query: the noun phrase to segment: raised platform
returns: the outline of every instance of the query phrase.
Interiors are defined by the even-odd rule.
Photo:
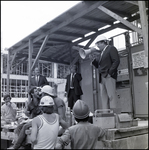
[[[96,148],[97,149],[147,149],[148,147],[148,121],[142,121],[144,122],[139,121],[137,126],[126,128],[112,129],[108,129],[107,132],[106,140],[103,141],[105,142],[98,141]]]

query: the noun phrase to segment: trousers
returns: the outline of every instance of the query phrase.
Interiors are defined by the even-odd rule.
[[[99,86],[100,90],[101,99],[102,105],[102,109],[104,109],[117,108],[118,96],[117,98],[116,89],[116,80],[109,75],[106,78],[102,76],[101,77],[101,82]]]
[[[80,95],[76,95],[74,89],[70,89],[69,91],[68,98],[68,108],[69,106],[71,110],[72,110],[75,103],[79,98],[80,100]]]

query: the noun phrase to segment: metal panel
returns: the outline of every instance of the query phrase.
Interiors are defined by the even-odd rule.
[[[139,56],[139,53],[138,54],[137,59],[135,59],[138,63],[138,67],[133,68],[133,81],[135,102],[134,103],[135,117],[148,117],[148,93],[145,83],[148,82],[148,69],[146,69],[143,67],[141,67],[141,61],[143,60],[142,56]],[[142,44],[137,46],[132,47],[131,51],[133,55],[135,53],[143,51],[144,49],[143,45]],[[133,60],[133,64],[134,66],[134,62]]]
[[[81,82],[81,86],[83,91],[82,100],[86,102],[88,105],[92,113],[93,111],[94,113],[94,109],[93,94],[93,87],[92,72],[92,68],[89,61],[84,61],[80,63],[80,69],[82,77],[83,78]]]
[[[123,88],[121,89],[117,89],[118,100],[119,100],[118,104],[122,106],[119,107],[121,108],[121,112],[127,112],[131,113],[132,111],[132,100],[131,95],[130,88]]]

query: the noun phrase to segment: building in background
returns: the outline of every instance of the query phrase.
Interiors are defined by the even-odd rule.
[[[14,66],[13,70],[10,75],[10,94],[12,98],[12,101],[17,102],[25,102],[28,98],[28,61],[26,61],[24,62],[18,66]],[[70,72],[66,72],[70,69],[68,69],[69,66],[67,65],[50,62],[43,61],[39,60],[38,65],[40,69],[40,73],[46,77],[49,83],[49,85],[53,86],[55,83],[57,86],[57,93],[59,97],[63,98],[64,94],[65,79],[66,75]],[[1,102],[3,102],[3,97],[6,93],[7,81],[7,54],[1,53]]]

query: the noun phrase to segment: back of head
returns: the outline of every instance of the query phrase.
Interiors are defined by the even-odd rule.
[[[75,118],[80,119],[84,119],[88,117],[90,112],[88,105],[83,101],[81,100],[77,100],[73,107],[73,113]]]
[[[48,94],[49,95],[54,96],[54,90],[51,86],[47,85],[46,85],[42,87],[41,92],[44,93]]]
[[[39,106],[54,106],[54,102],[52,97],[48,96],[45,96],[41,98]]]

